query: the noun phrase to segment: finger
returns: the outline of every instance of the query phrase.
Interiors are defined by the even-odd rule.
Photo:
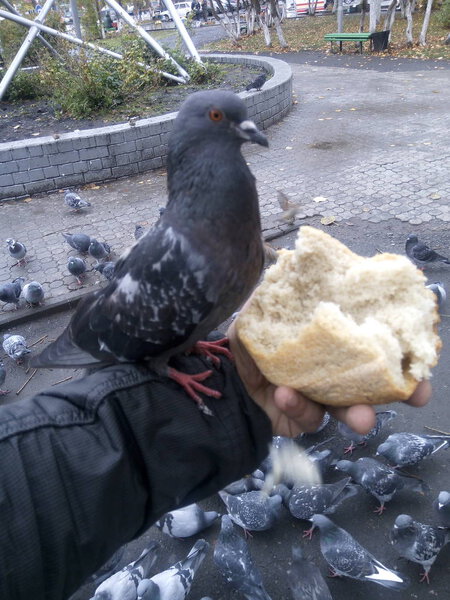
[[[430,382],[427,380],[419,383],[416,389],[410,398],[406,403],[411,406],[417,407],[421,407],[425,405],[430,401],[432,393],[432,387]]]
[[[284,386],[279,386],[274,393],[274,400],[277,407],[287,418],[295,421],[302,431],[307,432],[315,432],[322,422],[325,410],[323,406],[316,403],[306,398],[294,389]]]
[[[338,408],[334,407],[329,407],[330,414],[339,420],[343,422],[353,430],[360,434],[366,434],[375,426],[376,422],[375,412],[372,406],[366,405],[356,405],[349,407],[342,407]]]

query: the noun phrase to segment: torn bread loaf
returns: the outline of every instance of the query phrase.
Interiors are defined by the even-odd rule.
[[[275,384],[293,387],[323,405],[348,406],[359,403],[378,404],[404,400],[410,396],[420,380],[430,377],[430,370],[437,362],[441,343],[436,330],[439,319],[435,295],[425,287],[426,277],[406,257],[392,254],[381,254],[368,258],[357,255],[336,239],[318,229],[307,226],[300,228],[294,251],[282,250],[276,264],[267,269],[263,282],[256,290],[248,306],[238,317],[236,324],[238,336],[268,380]]]

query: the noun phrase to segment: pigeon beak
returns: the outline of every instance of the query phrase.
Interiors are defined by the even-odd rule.
[[[250,120],[244,120],[236,126],[236,132],[238,136],[246,141],[249,141],[267,147],[269,146],[267,138],[263,133],[259,131],[254,122]]]

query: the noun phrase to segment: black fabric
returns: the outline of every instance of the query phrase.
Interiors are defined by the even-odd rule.
[[[105,368],[70,383],[39,394],[31,399],[0,407],[0,562],[1,566],[0,599],[64,600],[72,593],[124,543],[140,535],[166,511],[206,497],[255,468],[266,455],[271,435],[270,421],[262,410],[248,397],[232,364],[222,358],[222,366],[204,383],[222,392],[222,399],[205,401],[215,416],[206,416],[178,385],[152,373],[142,366],[129,364]],[[201,358],[191,356],[178,359],[175,366],[187,372],[200,372],[212,366]]]

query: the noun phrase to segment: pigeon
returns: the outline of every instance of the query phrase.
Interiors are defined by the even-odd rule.
[[[111,250],[110,246],[105,242],[100,242],[94,238],[91,238],[91,242],[88,249],[89,254],[98,261],[105,258],[109,257]]]
[[[428,285],[426,287],[432,291],[436,296],[438,307],[441,308],[445,304],[446,298],[446,290],[443,283],[438,281]]]
[[[320,546],[322,554],[329,565],[336,575],[349,577],[360,581],[376,583],[384,587],[399,591],[409,586],[409,579],[400,573],[387,568],[380,562],[366,549],[362,546],[345,530],[337,526],[327,517],[323,515],[314,515],[312,519],[313,527],[320,528]]]
[[[148,576],[151,568],[156,560],[159,544],[154,541],[150,541],[149,545],[144,549],[136,560],[130,563],[101,583],[96,589],[94,595],[90,600],[135,600],[137,596],[137,588],[142,579]]]
[[[161,531],[167,534],[171,537],[178,538],[184,538],[193,536],[212,525],[215,520],[220,516],[216,511],[204,511],[198,504],[194,503],[182,508],[164,514],[155,524]]]
[[[411,561],[421,564],[424,569],[424,573],[420,576],[420,582],[426,581],[429,585],[429,572],[432,565],[436,559],[438,554],[441,550],[450,540],[450,531],[442,528],[426,524],[413,520],[411,516],[406,514],[401,514],[397,516],[391,531],[391,542],[399,556]]]
[[[332,600],[332,596],[319,568],[313,563],[305,558],[302,549],[297,545],[292,547],[293,564],[286,572],[290,589],[291,589],[294,600]]]
[[[1,359],[0,361],[0,396],[3,396],[8,394],[10,390],[2,390],[1,387],[4,383],[6,378],[6,370],[2,361]]]
[[[259,570],[253,561],[246,541],[240,536],[234,527],[231,518],[227,515],[221,516],[221,530],[214,549],[214,561],[219,571],[229,586],[243,595],[249,600],[272,600],[264,587],[261,574]]]
[[[257,490],[237,495],[228,494],[223,491],[219,491],[220,496],[226,506],[230,517],[236,524],[243,528],[245,532],[252,531],[261,531],[270,529],[279,518],[281,509],[282,497],[277,494],[270,496],[265,492]]]
[[[300,204],[292,202],[285,193],[278,189],[277,194],[278,202],[283,212],[278,219],[284,221],[287,223],[292,225],[294,223],[296,216],[300,211]]]
[[[376,413],[376,424],[366,435],[359,434],[354,431],[344,423],[339,420],[337,426],[338,431],[345,439],[350,440],[350,445],[344,448],[344,454],[348,453],[352,454],[356,447],[356,444],[361,445],[365,445],[369,439],[376,437],[380,433],[384,426],[384,425],[397,416],[397,413],[393,410],[386,411],[381,411]]]
[[[186,558],[178,562],[166,570],[155,575],[149,579],[143,579],[139,584],[137,588],[137,596],[138,600],[184,600],[189,592],[194,578],[197,571],[204,559],[209,548],[209,543],[202,539],[198,539],[195,543]]]
[[[23,287],[22,294],[27,303],[31,306],[39,306],[44,298],[44,291],[42,286],[39,282],[35,281],[31,281]]]
[[[445,527],[450,528],[450,491],[440,491],[438,496],[433,505],[436,512],[440,519],[441,524]]]
[[[176,381],[203,411],[206,407],[198,392],[219,398],[220,393],[199,383],[210,375],[211,371],[188,375],[166,365],[169,358],[197,345],[197,349],[215,348],[217,352],[228,353],[221,340],[215,343],[199,342],[229,317],[249,295],[258,281],[263,265],[263,256],[258,198],[254,179],[240,150],[243,143],[247,141],[267,146],[267,139],[248,118],[245,103],[233,92],[209,90],[191,94],[180,108],[170,137],[167,164],[169,200],[165,211],[156,224],[118,260],[113,280],[106,286],[85,297],[79,304],[67,328],[56,341],[49,345],[35,361],[34,366],[45,367],[85,366],[145,360],[151,369]],[[219,223],[220,227],[212,229],[211,223]]]
[[[76,193],[70,190],[65,190],[64,202],[68,207],[73,209],[74,211],[78,211],[84,208],[91,206],[91,203],[82,198]]]
[[[419,242],[417,235],[411,234],[406,239],[405,250],[408,257],[417,265],[424,265],[436,262],[442,262],[446,264],[450,264],[450,260],[430,248],[430,247],[423,243]]]
[[[253,476],[247,476],[249,477],[244,477],[226,486],[223,490],[225,492],[232,495],[237,495],[252,491],[256,491],[262,489],[264,485],[264,479],[257,478]]]
[[[253,89],[260,91],[267,79],[267,77],[266,73],[263,73],[256,77],[256,78],[253,82],[249,83],[246,87],[246,91],[249,91]]]
[[[109,577],[116,572],[116,568],[122,559],[128,544],[123,544],[100,568],[87,578],[86,583],[92,583],[97,586]]]
[[[70,273],[75,276],[78,284],[81,285],[82,281],[81,276],[85,273],[87,268],[85,262],[82,258],[76,257],[70,257],[67,264],[67,268]]]
[[[100,273],[109,281],[113,280],[115,269],[116,263],[112,261],[107,261],[109,262],[100,263],[94,266],[93,268]]]
[[[384,457],[392,466],[401,467],[417,464],[425,458],[433,454],[439,450],[450,446],[450,435],[422,435],[405,432],[398,432],[390,435],[383,443],[378,446],[376,454]]]
[[[142,225],[138,224],[135,225],[135,230],[134,234],[135,240],[139,240],[146,232],[146,230]]]
[[[27,347],[26,341],[23,336],[19,335],[4,334],[3,339],[3,349],[9,357],[17,362],[17,364],[21,364],[24,355],[31,352]]]
[[[346,473],[367,492],[373,496],[380,502],[380,506],[374,511],[380,515],[385,511],[385,503],[390,501],[397,492],[403,489],[406,489],[423,493],[428,490],[428,486],[420,479],[415,477],[411,477],[392,468],[370,457],[363,457],[354,462],[346,460],[341,460],[336,463],[336,469],[340,470]]]
[[[352,477],[348,477],[336,482],[328,484],[310,485],[306,485],[295,487],[290,491],[288,505],[288,509],[293,517],[304,520],[311,520],[314,514],[330,514],[334,513],[340,503],[358,493],[358,487],[350,483]],[[303,535],[312,539],[313,528],[305,531]]]
[[[16,260],[18,265],[24,265],[26,261],[25,260],[25,256],[27,252],[26,246],[22,243],[10,238],[5,241],[9,250],[9,254]]]
[[[14,304],[16,308],[18,308],[19,300],[22,292],[22,288],[25,278],[19,277],[8,283],[0,285],[0,300],[7,304]]]
[[[73,248],[79,252],[83,254],[87,254],[92,239],[88,235],[81,233],[76,234],[62,233],[63,236],[69,245]]]

